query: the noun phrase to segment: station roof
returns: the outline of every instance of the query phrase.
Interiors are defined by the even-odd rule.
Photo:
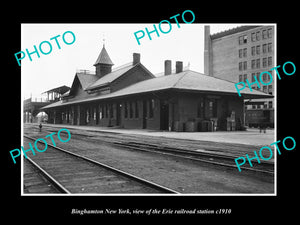
[[[138,64],[133,65],[132,63],[128,64],[125,64],[124,66],[114,70],[111,73],[107,74],[91,84],[85,89],[89,90],[94,89],[101,86],[108,84],[115,80],[134,67],[134,66]]]
[[[77,76],[79,80],[83,90],[86,90],[89,86],[90,85],[97,81],[100,78],[98,77],[94,74],[77,73],[76,72],[76,76]]]
[[[72,104],[76,103],[80,103],[114,98],[133,95],[153,92],[167,90],[175,90],[188,92],[209,93],[213,94],[230,95],[234,95],[238,97],[237,91],[235,87],[235,83],[210,76],[205,75],[191,70],[187,70],[177,74],[173,74],[154,78],[142,81],[131,85],[115,92],[103,95],[89,97],[84,99],[76,100],[72,101],[72,98],[67,102],[60,101],[44,107],[45,108],[49,108]],[[249,99],[270,98],[274,97],[261,91],[255,90],[249,91],[251,90],[247,87],[240,91],[243,98]]]
[[[119,96],[144,93],[149,92],[170,89],[182,90],[189,91],[206,92],[210,92],[228,94],[233,94],[238,95],[235,87],[235,83],[210,76],[205,75],[191,70],[187,70],[180,73],[163,76],[152,79],[145,80],[122,89],[117,92],[113,93],[115,96]],[[274,96],[272,96],[261,91],[254,90],[251,92],[247,86],[244,90],[241,90],[241,94],[246,98],[270,98]]]

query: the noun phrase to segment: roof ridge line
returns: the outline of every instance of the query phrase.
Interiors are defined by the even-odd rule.
[[[132,65],[132,62],[128,62],[124,64],[116,67],[114,68],[112,68],[112,72],[111,73],[119,70],[120,69],[124,68],[128,66]]]
[[[176,83],[172,86],[172,88],[176,88],[175,87],[182,78],[186,75],[189,70],[185,70],[187,71],[182,71],[185,73],[181,75],[183,76],[181,77],[176,81],[178,82],[174,82]]]
[[[192,70],[188,70],[196,73],[198,73],[200,75],[209,77],[224,81],[230,82],[231,83],[236,84],[237,82],[232,81],[220,78],[221,77],[216,77],[212,75],[209,75],[202,73]]]
[[[97,85],[91,88],[95,83],[104,78],[108,75],[114,73],[115,73],[120,70],[125,69],[128,67],[132,67],[130,68],[122,74],[121,73],[120,78],[122,76],[129,71],[136,67],[139,63],[132,65],[132,62],[131,64],[129,63],[125,63],[127,64],[123,64],[123,66],[119,66],[119,68],[109,73],[104,76],[101,77],[94,82],[89,85],[86,89],[86,90],[90,90],[95,89],[100,87],[105,86],[113,81],[114,81],[113,79],[111,82],[107,82],[102,84]],[[116,79],[115,77],[115,81],[117,79],[120,77],[118,77]]]

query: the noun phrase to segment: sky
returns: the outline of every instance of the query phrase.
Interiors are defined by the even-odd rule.
[[[50,42],[53,50],[47,55],[42,54],[39,50],[40,58],[35,53],[31,55],[33,61],[30,61],[27,54],[21,62],[22,99],[41,97],[42,93],[53,88],[64,85],[71,87],[76,71],[82,69],[95,71],[94,64],[104,44],[107,51],[114,64],[113,68],[132,62],[132,53],[141,53],[141,63],[154,74],[160,73],[164,71],[164,60],[172,60],[172,69],[175,69],[175,61],[183,61],[183,67],[190,65],[189,69],[202,73],[204,72],[204,25],[210,25],[211,34],[226,30],[243,24],[180,24],[180,28],[174,23],[170,32],[166,34],[159,32],[159,38],[155,32],[151,34],[152,40],[150,40],[146,34],[144,38],[140,39],[141,44],[139,46],[133,34],[141,29],[145,32],[146,26],[149,31],[153,30],[153,24],[137,24],[21,24],[21,51],[26,52],[26,48],[30,52],[34,52],[34,45],[39,49],[40,43],[44,41]],[[66,31],[70,31],[74,33],[76,39],[73,44],[68,45],[63,42],[62,37]],[[46,44],[42,44],[42,50],[47,53],[50,47]],[[69,34],[65,34],[66,42],[71,42],[73,37]],[[54,39],[49,39],[59,35],[57,39],[61,48],[59,50]],[[169,27],[167,24],[163,24],[162,29],[167,31]]]

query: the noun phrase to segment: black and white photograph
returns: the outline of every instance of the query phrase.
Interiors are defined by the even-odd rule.
[[[19,72],[19,85],[15,90],[16,99],[10,98],[12,111],[16,114],[14,133],[18,133],[5,149],[7,170],[16,175],[9,175],[12,197],[23,207],[31,202],[35,207],[43,202],[38,211],[48,214],[47,208],[56,203],[55,213],[78,218],[98,217],[171,216],[194,216],[205,218],[215,217],[222,218],[248,214],[250,209],[262,212],[265,204],[266,212],[279,212],[282,207],[284,196],[289,196],[295,188],[296,132],[296,108],[290,99],[297,98],[295,94],[297,58],[286,50],[292,45],[284,39],[286,29],[284,21],[268,19],[227,20],[204,18],[198,9],[186,7],[177,7],[140,21],[131,15],[131,20],[107,19],[83,20],[35,20],[31,18],[20,18],[16,24],[18,45],[9,51],[11,68]],[[13,134],[14,127],[11,123],[8,133]],[[9,114],[4,117],[9,124]]]
[[[267,150],[259,151],[261,147],[268,146],[275,141],[275,79],[271,72],[260,75],[263,71],[268,71],[276,65],[276,24],[181,24],[179,28],[175,23],[166,23],[164,28],[148,24],[22,24],[22,49],[29,45],[28,52],[22,61],[23,127],[23,146],[26,151],[23,161],[23,194],[159,194],[226,194],[251,195],[276,194],[275,181],[276,166],[273,155]],[[140,39],[140,47],[135,39],[134,31],[148,27],[149,38]],[[32,36],[46,40],[33,52]],[[235,83],[242,82],[246,83],[247,78],[249,87],[239,86],[236,90]],[[171,30],[170,34],[158,34],[161,30]],[[47,76],[43,79],[39,78],[42,70]],[[119,42],[120,32],[125,37]],[[259,156],[255,158],[254,149]],[[54,33],[56,42],[51,38]]]

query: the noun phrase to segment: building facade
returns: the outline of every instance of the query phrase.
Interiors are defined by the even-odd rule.
[[[140,61],[140,54],[133,53],[133,61],[117,68],[112,69],[113,64],[104,46],[94,65],[96,69],[96,73],[76,72],[70,91],[62,96],[60,101],[46,106],[42,109],[48,113],[48,123],[114,127],[161,130],[178,131],[199,131],[236,130],[244,128],[243,119],[244,110],[243,105],[244,97],[251,99],[264,98],[272,98],[268,94],[258,91],[250,92],[249,88],[242,90],[243,97],[241,99],[236,93],[234,83],[202,74],[191,70],[183,70],[183,63],[177,60],[175,72],[172,73],[172,63],[169,59],[165,61],[164,75],[156,78]]]
[[[275,32],[274,26],[243,26],[221,32],[211,35],[209,26],[205,26],[205,53],[204,51],[205,74],[237,83],[242,82],[246,82],[246,78],[250,83],[255,82],[255,77],[259,80],[260,73],[264,71],[268,71],[272,74],[274,79],[270,83],[270,78],[267,74],[263,74],[262,81],[268,85],[261,84],[260,87],[256,84],[250,86],[265,93],[273,95],[275,87],[274,82],[276,76],[274,71],[270,71],[271,68],[275,67],[275,44],[274,40]],[[245,116],[246,124],[251,126],[253,124],[265,123],[269,126],[274,126],[274,99],[260,99],[258,100],[245,100],[245,106],[246,114]]]

